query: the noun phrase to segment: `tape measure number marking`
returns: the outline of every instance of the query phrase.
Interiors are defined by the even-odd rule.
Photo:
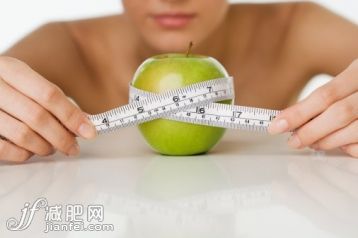
[[[214,102],[230,99],[234,99],[234,90],[232,77],[226,77],[205,81],[187,86],[179,89],[169,90],[163,93],[154,93],[141,90],[134,87],[130,84],[130,93],[129,104],[119,107],[103,113],[89,116],[90,120],[95,124],[98,133],[102,133],[112,131],[118,128],[133,126],[154,119],[160,118],[197,124],[211,126],[234,129],[242,129],[252,131],[266,131],[270,123],[277,115],[280,111],[267,109],[226,104]]]
[[[233,98],[234,92],[232,78],[228,77],[229,78],[224,78],[209,80],[194,84],[181,88],[167,91],[163,93],[153,95],[142,100],[134,100],[129,104],[116,108],[106,112],[94,115],[90,115],[89,118],[95,126],[98,133],[102,133],[114,130],[118,128],[133,126],[144,122],[162,117],[197,106],[202,106],[214,102]]]

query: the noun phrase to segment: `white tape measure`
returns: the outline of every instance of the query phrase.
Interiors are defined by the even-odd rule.
[[[235,129],[243,129],[251,131],[266,131],[271,121],[275,118],[279,111],[274,110],[217,103],[215,102],[234,98],[234,90],[232,77],[225,77],[201,82],[177,89],[171,90],[161,93],[154,93],[141,90],[134,87],[130,84],[130,93],[129,104],[98,114],[89,116],[99,134],[106,132],[115,130],[119,128],[133,126],[148,121],[160,118],[210,126]]]

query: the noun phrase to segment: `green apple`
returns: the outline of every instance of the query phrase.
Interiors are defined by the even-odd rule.
[[[133,82],[134,87],[151,92],[158,93],[177,88],[204,81],[229,76],[224,67],[214,58],[205,56],[188,54],[179,54],[173,53],[171,54],[164,54],[152,57],[144,61],[139,67],[134,75]],[[225,129],[216,127],[198,125],[182,122],[165,119],[158,119],[140,124],[138,127],[147,142],[153,149],[162,154],[169,155],[192,155],[204,153],[208,151],[218,142],[225,132]],[[220,102],[230,104],[233,100],[226,100]]]

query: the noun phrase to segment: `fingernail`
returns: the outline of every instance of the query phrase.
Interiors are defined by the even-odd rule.
[[[95,137],[96,133],[95,129],[92,125],[88,124],[91,122],[86,122],[84,123],[83,123],[79,126],[78,133],[83,137],[87,139],[89,139]]]
[[[283,119],[279,119],[278,121],[273,121],[270,126],[269,129],[269,133],[274,134],[279,134],[287,131],[288,129],[288,124],[287,120]]]
[[[298,136],[297,135],[293,135],[289,138],[288,143],[288,145],[293,148],[297,148],[301,147],[302,144]]]
[[[77,143],[75,144],[69,149],[68,154],[70,156],[75,156],[79,154],[80,150],[80,148],[78,144]]]

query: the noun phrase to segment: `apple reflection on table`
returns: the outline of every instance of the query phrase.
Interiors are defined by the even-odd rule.
[[[358,220],[358,161],[343,157],[318,156],[314,154],[303,157],[296,155],[258,155],[254,156],[220,155],[214,152],[198,156],[172,157],[153,154],[143,162],[142,158],[123,159],[118,163],[119,158],[96,160],[81,158],[73,162],[59,163],[48,161],[30,163],[18,167],[15,174],[18,179],[3,184],[0,200],[2,214],[6,217],[15,216],[14,211],[18,212],[24,202],[41,195],[47,197],[50,203],[58,203],[75,202],[104,204],[107,223],[113,223],[120,227],[117,233],[118,237],[173,237],[173,233],[179,237],[238,237],[271,235],[297,237],[334,237],[353,237],[357,234]],[[0,166],[0,181],[6,181],[9,176],[7,166]],[[112,177],[100,176],[87,176],[92,170],[94,174],[107,172],[111,170]],[[292,230],[297,231],[292,236]]]
[[[246,208],[264,206],[271,202],[270,184],[255,184],[245,187],[237,187],[230,176],[220,162],[221,157],[207,154],[198,156],[158,156],[152,157],[142,171],[132,194],[111,197],[111,205],[118,213],[125,214],[129,220],[127,229],[129,234],[133,237],[176,237],[230,237],[236,233],[236,210]]]
[[[358,170],[358,162],[350,159],[325,157],[322,161],[317,154],[304,158],[297,156],[282,156],[279,160],[282,166],[269,166],[273,159],[266,156],[250,158],[233,157],[221,160],[220,156],[213,157],[205,155],[192,159],[186,157],[174,159],[163,157],[158,157],[150,161],[138,182],[136,189],[136,200],[126,201],[129,206],[122,207],[132,208],[126,211],[137,231],[142,234],[160,234],[164,237],[169,235],[171,231],[175,230],[188,237],[202,236],[211,237],[216,237],[223,234],[240,236],[273,234],[278,235],[291,235],[293,230],[298,230],[295,237],[309,236],[314,235],[321,236],[354,237],[357,233],[356,229],[358,222],[355,218],[358,213],[358,198],[357,194]],[[262,165],[262,171],[266,170],[266,174],[262,176],[253,174],[248,177],[249,171],[257,171],[258,162]]]

